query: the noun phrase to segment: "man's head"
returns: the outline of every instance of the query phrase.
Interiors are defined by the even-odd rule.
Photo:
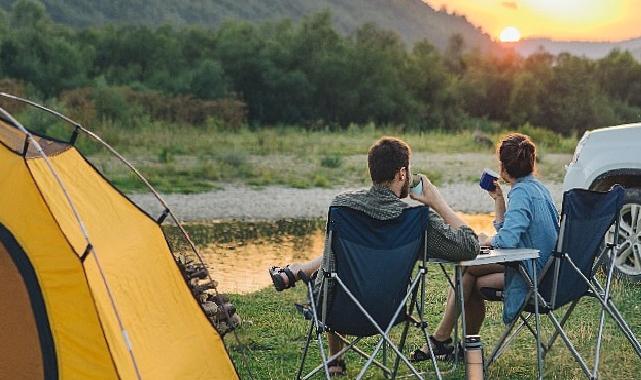
[[[397,138],[384,136],[373,144],[368,151],[368,165],[372,182],[377,185],[383,185],[388,187],[394,191],[398,190],[398,194],[400,198],[404,198],[408,196],[410,178],[409,163],[411,154],[411,150],[408,144]]]

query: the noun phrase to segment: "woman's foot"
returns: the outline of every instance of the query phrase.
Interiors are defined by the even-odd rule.
[[[297,277],[288,264],[288,266],[282,268],[280,267],[273,267],[269,269],[269,273],[273,283],[274,287],[277,291],[281,291],[288,288],[295,287],[295,282],[297,281]]]
[[[328,367],[329,375],[333,377],[336,376],[343,376],[347,374],[347,369],[345,361],[342,359],[334,359],[328,363]]]
[[[455,350],[452,344],[452,340],[453,339],[449,338],[444,341],[440,341],[436,339],[430,335],[429,337],[431,346],[433,351],[434,355],[437,359],[444,358],[451,354]],[[429,347],[428,348],[427,344],[420,349],[415,350],[410,357],[410,361],[415,362],[424,361],[430,359]]]

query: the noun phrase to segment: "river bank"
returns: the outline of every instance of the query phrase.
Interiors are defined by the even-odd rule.
[[[181,220],[188,221],[227,220],[231,219],[244,220],[312,219],[325,217],[332,198],[341,192],[355,188],[322,188],[300,189],[271,186],[260,188],[227,185],[221,189],[197,194],[168,194],[163,197]],[[438,188],[454,210],[469,213],[485,213],[493,211],[493,203],[487,194],[474,183],[444,184]],[[159,216],[162,212],[162,207],[152,194],[143,193],[130,195],[132,200],[152,215]],[[555,182],[546,183],[559,207],[562,195],[562,184]],[[408,203],[415,204],[415,202],[408,199]]]

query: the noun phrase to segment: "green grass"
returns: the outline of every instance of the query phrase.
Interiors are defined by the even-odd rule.
[[[249,372],[257,379],[285,379],[294,377],[301,355],[305,340],[307,324],[295,311],[292,303],[304,300],[304,289],[300,286],[279,294],[270,288],[249,295],[232,297],[245,322],[238,331],[239,337],[248,350],[243,351],[230,334],[225,340],[242,378],[249,378]],[[641,373],[641,361],[611,320],[607,319],[600,372],[603,379],[634,379]],[[524,332],[504,355],[491,367],[487,378],[514,379],[534,379],[536,364],[533,339]],[[593,344],[598,322],[599,310],[594,299],[584,299],[578,306],[568,324],[568,335],[590,364],[593,360]],[[614,291],[615,302],[637,335],[641,335],[641,289],[639,285],[615,283]],[[582,377],[582,373],[563,344],[559,339],[545,361],[545,379],[569,379]],[[426,303],[427,319],[432,329],[439,322],[445,300],[446,283],[436,270],[432,270],[429,279]],[[481,334],[486,354],[490,351],[503,329],[500,303],[489,304],[486,320]],[[463,369],[443,362],[440,367],[446,379],[460,379],[464,377]],[[358,372],[360,359],[350,354],[347,358],[349,370],[348,378],[354,378]],[[410,352],[421,344],[417,329],[412,328],[406,352]],[[319,356],[317,345],[312,345],[309,356],[316,365]],[[551,332],[549,321],[543,316],[544,336]],[[381,371],[372,370],[367,378],[382,379]],[[431,371],[430,365],[425,362],[418,365],[420,370]],[[371,349],[374,343],[370,340],[362,347]],[[397,338],[401,332],[395,331],[393,336]]]
[[[363,127],[353,126],[344,131],[312,131],[294,127],[264,128],[254,131],[246,128],[235,131],[151,122],[145,126],[128,129],[119,128],[107,123],[96,126],[95,131],[126,157],[162,192],[193,193],[215,189],[227,184],[260,187],[274,185],[297,188],[359,186],[367,184],[369,180],[366,163],[366,151],[374,141],[384,135],[398,136],[410,144],[414,153],[413,159],[414,171],[425,173],[437,184],[461,181],[465,182],[478,175],[483,166],[496,165],[493,147],[475,142],[475,133],[469,131],[455,132],[436,131],[422,132],[400,132],[392,128],[377,129],[370,125]],[[563,137],[550,132],[526,126],[522,129],[542,141],[539,145],[542,158],[539,166],[544,177],[551,180],[559,180],[563,174],[563,163],[567,162],[576,142],[575,137]],[[144,191],[144,186],[107,152],[82,136],[78,146],[100,170],[126,192]],[[486,135],[493,141],[498,140],[502,132]]]

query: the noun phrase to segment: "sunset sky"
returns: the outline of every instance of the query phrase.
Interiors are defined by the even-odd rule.
[[[524,38],[531,37],[548,37],[553,39],[564,40],[617,41],[641,36],[641,0],[426,0],[433,8],[440,9],[444,4],[450,12],[455,11],[466,15],[471,22],[480,26],[495,39],[506,26],[515,26]]]

